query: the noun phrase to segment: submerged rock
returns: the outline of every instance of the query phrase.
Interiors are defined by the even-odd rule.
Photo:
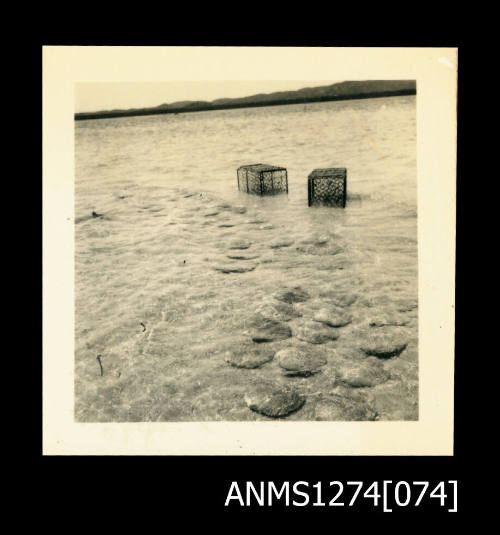
[[[251,328],[250,335],[252,340],[257,343],[261,343],[287,339],[292,336],[292,332],[289,326],[279,321],[260,315],[262,314],[257,313],[250,319],[249,324]]]
[[[396,326],[404,326],[408,324],[410,320],[403,319],[399,319],[392,317],[384,316],[380,316],[373,319],[369,322],[370,327]]]
[[[321,246],[326,244],[330,241],[330,237],[327,235],[321,235],[319,236],[314,236],[312,241],[312,245],[313,244],[317,246]]]
[[[310,321],[296,327],[294,334],[299,339],[314,344],[321,344],[331,340],[336,340],[339,336],[338,331],[314,321]]]
[[[301,246],[311,245],[320,246],[324,245],[328,243],[332,243],[334,241],[338,242],[341,241],[341,237],[339,235],[329,234],[314,234],[310,236],[301,240],[300,243]]]
[[[398,343],[391,341],[385,341],[375,345],[373,344],[367,344],[360,348],[368,355],[372,355],[381,358],[389,358],[397,356],[407,347],[407,343]]]
[[[355,387],[371,387],[385,382],[390,379],[390,374],[384,370],[382,363],[374,358],[368,358],[363,361],[350,363],[347,365],[337,370],[339,379],[350,386]]]
[[[285,288],[281,290],[274,295],[275,298],[281,301],[288,303],[303,302],[309,299],[310,297],[308,293],[300,287],[296,286],[291,288]]]
[[[258,307],[256,312],[261,315],[265,317],[273,319],[279,321],[288,321],[298,317],[302,317],[302,313],[296,310],[291,304],[272,299],[267,301],[266,301]]]
[[[398,312],[410,312],[416,310],[418,307],[418,303],[415,299],[415,301],[406,301],[402,300],[397,304],[398,308]]]
[[[333,304],[338,307],[344,308],[349,306],[355,302],[358,297],[354,294],[340,290],[328,290],[320,293],[320,297],[327,299]]]
[[[294,390],[270,385],[262,385],[254,390],[254,392],[248,393],[244,396],[245,401],[248,407],[253,411],[272,418],[279,418],[284,417],[300,409],[305,404],[305,397]]]
[[[258,257],[258,255],[248,255],[238,254],[240,255],[234,254],[229,254],[228,253],[227,258],[234,260],[250,260],[257,259]]]
[[[247,210],[245,206],[239,205],[238,206],[234,206],[230,209],[235,213],[242,214],[246,213]]]
[[[255,265],[251,265],[243,266],[239,264],[237,265],[216,266],[213,268],[217,271],[228,274],[231,273],[243,273],[251,271],[253,271],[256,267]]]
[[[361,349],[354,347],[351,343],[347,346],[328,347],[328,361],[333,363],[334,367],[343,367],[347,362],[349,365],[352,361],[353,365],[356,361],[363,361],[367,359],[366,355]]]
[[[323,308],[318,311],[313,317],[314,321],[322,323],[332,327],[340,327],[344,326],[348,324],[352,321],[352,316],[347,314],[342,311],[331,309]]]
[[[340,294],[331,298],[332,303],[340,307],[347,307],[351,305],[357,300],[357,296],[353,294],[347,293],[343,293],[345,294]]]
[[[402,298],[394,299],[387,295],[375,295],[377,296],[365,297],[362,301],[363,305],[370,308],[379,307],[387,308],[391,310],[393,314],[398,312],[401,313],[415,311],[418,307],[418,301],[410,298]]]
[[[300,246],[296,248],[297,251],[303,253],[313,255],[318,255],[322,256],[331,255],[336,255],[340,253],[344,250],[341,246],[333,244],[324,244]]]
[[[275,357],[278,361],[280,367],[289,372],[288,375],[295,375],[308,376],[318,372],[322,366],[326,365],[327,361],[325,357],[323,356],[304,351],[294,347],[289,347],[276,352]]]
[[[239,239],[237,240],[233,240],[229,245],[229,249],[235,249],[239,250],[242,249],[247,249],[251,246],[251,242],[248,240],[243,239]]]
[[[382,327],[378,329],[371,329],[365,333],[365,340],[361,343],[360,348],[365,354],[374,356],[380,358],[389,358],[397,356],[407,347],[408,341],[404,331],[396,327],[392,328],[388,327]]]
[[[378,311],[371,315],[369,323],[370,327],[397,326],[404,326],[408,324],[410,320],[406,315],[400,312],[394,308],[385,306],[383,311]]]
[[[274,352],[271,350],[266,350],[262,348],[249,348],[243,348],[233,351],[227,351],[224,355],[225,361],[235,367],[239,368],[252,369],[257,368],[274,359]]]
[[[293,240],[281,239],[273,241],[268,246],[272,249],[276,249],[288,247],[292,245],[294,243]]]

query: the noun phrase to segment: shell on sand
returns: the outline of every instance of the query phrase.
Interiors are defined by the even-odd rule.
[[[235,239],[229,243],[229,249],[234,250],[242,250],[247,249],[251,246],[251,242],[249,240],[243,239]]]
[[[294,330],[294,335],[299,339],[314,344],[321,344],[331,340],[335,340],[340,336],[337,330],[323,325],[314,321],[310,321],[298,326]]]
[[[261,315],[278,321],[287,321],[302,316],[302,313],[296,310],[291,304],[273,299],[268,299],[256,308],[256,312]]]
[[[281,367],[285,370],[299,374],[312,374],[318,372],[322,366],[326,365],[327,361],[326,357],[293,347],[289,347],[278,351],[275,355],[279,365]]]
[[[279,300],[288,303],[304,302],[310,298],[309,294],[299,286],[294,286],[296,287],[285,288],[275,293],[274,297]]]
[[[320,322],[332,327],[340,327],[344,326],[348,324],[352,321],[352,316],[344,312],[333,309],[323,308],[316,312],[313,318],[315,322]]]
[[[247,324],[251,327],[250,334],[253,341],[258,343],[269,342],[286,339],[292,336],[292,332],[289,326],[282,322],[264,316],[258,313],[254,313]]]
[[[360,349],[366,354],[381,358],[389,358],[397,356],[407,347],[408,341],[406,332],[403,328],[397,327],[381,327],[379,328],[368,328],[363,335],[363,339],[360,345]]]
[[[256,265],[251,265],[231,264],[223,265],[215,266],[213,270],[227,274],[232,273],[243,273],[253,271],[256,267]]]
[[[386,371],[385,371],[381,361],[374,357],[370,357],[361,361],[346,365],[337,369],[338,377],[341,381],[353,387],[371,387],[385,382],[390,378],[390,374]]]
[[[244,398],[247,405],[251,410],[272,418],[279,418],[284,417],[300,409],[305,404],[305,397],[301,395],[296,391],[292,389],[283,388],[278,386],[262,385],[252,392],[245,394]]]
[[[224,355],[224,360],[233,366],[238,368],[255,369],[270,361],[273,360],[274,355],[272,350],[265,350],[260,346],[257,348],[239,348],[234,351],[227,351]]]

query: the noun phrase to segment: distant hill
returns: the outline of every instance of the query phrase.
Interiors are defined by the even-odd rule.
[[[172,103],[165,103],[155,107],[145,108],[135,108],[124,110],[117,109],[106,111],[75,113],[75,120],[121,117],[141,115],[152,115],[168,113],[178,113],[224,109],[280,105],[338,100],[385,97],[416,94],[416,81],[412,80],[371,80],[369,81],[347,81],[319,87],[309,87],[292,91],[283,91],[266,94],[259,94],[238,98],[221,98],[210,102],[202,101],[180,101]]]

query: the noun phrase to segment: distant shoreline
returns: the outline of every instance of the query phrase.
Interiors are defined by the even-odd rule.
[[[313,97],[255,102],[237,103],[196,105],[196,106],[162,109],[148,108],[132,110],[116,111],[85,112],[75,113],[74,116],[75,121],[140,116],[157,115],[223,110],[286,105],[315,103],[320,102],[352,100],[401,96],[416,95],[416,89],[401,89],[399,90],[382,91],[365,93],[345,95]]]

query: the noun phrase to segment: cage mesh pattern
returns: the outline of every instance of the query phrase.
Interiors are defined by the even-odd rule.
[[[330,168],[328,169],[316,169],[308,176],[308,206],[321,204],[325,205],[345,207],[346,201],[346,168]]]
[[[238,185],[239,190],[247,193],[263,195],[272,195],[280,193],[288,192],[287,170],[285,168],[264,164],[254,164],[240,167],[237,171]]]

